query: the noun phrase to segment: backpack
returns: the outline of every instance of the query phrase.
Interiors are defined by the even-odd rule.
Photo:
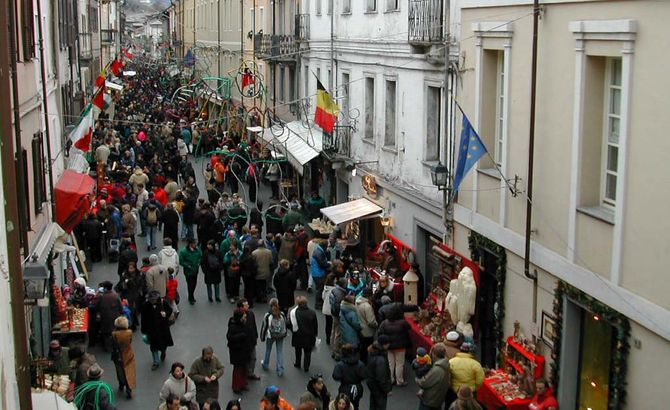
[[[152,208],[148,208],[147,211],[147,224],[152,225],[156,225],[158,221],[158,215],[157,210],[156,208],[150,209]]]
[[[269,333],[271,339],[276,340],[283,339],[287,334],[287,330],[285,317],[284,318],[283,312],[278,319],[274,315],[270,315],[269,320]]]

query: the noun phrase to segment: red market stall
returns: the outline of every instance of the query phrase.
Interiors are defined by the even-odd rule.
[[[57,183],[54,191],[56,207],[56,221],[67,233],[71,233],[74,228],[81,222],[89,210],[91,205],[89,195],[94,193],[95,180],[88,175],[69,170],[65,170]]]

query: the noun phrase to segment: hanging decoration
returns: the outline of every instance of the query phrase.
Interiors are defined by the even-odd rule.
[[[496,289],[494,303],[493,301],[494,311],[494,327],[493,331],[497,342],[496,357],[496,362],[503,366],[503,353],[505,349],[505,345],[503,323],[505,315],[504,294],[506,275],[506,253],[505,248],[482,235],[472,230],[468,240],[471,253],[471,259],[474,261],[480,261],[482,257],[482,252],[485,250],[496,256],[498,261],[494,275],[498,285]]]
[[[557,389],[559,382],[563,320],[563,302],[567,298],[596,315],[614,328],[613,335],[615,342],[612,354],[608,409],[621,409],[625,408],[627,363],[630,347],[629,341],[630,337],[630,323],[627,317],[583,292],[559,280],[554,294],[553,311],[556,321],[552,351],[551,384]]]

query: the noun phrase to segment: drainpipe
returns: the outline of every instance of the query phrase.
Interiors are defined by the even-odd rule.
[[[270,61],[269,65],[271,70],[273,87],[273,110],[276,114],[276,96],[277,92],[276,66],[276,61],[273,61],[274,54],[272,51],[270,54]],[[276,35],[275,28],[275,10],[276,0],[272,2],[272,35],[270,39],[271,48],[274,52],[274,40]],[[277,57],[279,54],[279,50],[277,50]]]
[[[16,382],[18,386],[19,404],[21,409],[32,409],[30,385],[30,370],[25,315],[23,282],[22,277],[21,244],[23,235],[23,243],[27,242],[26,230],[31,228],[20,229],[23,223],[18,212],[19,206],[26,210],[25,197],[21,191],[23,187],[18,187],[11,183],[4,183],[2,188],[4,194],[5,220],[3,224],[7,234],[7,269],[9,273],[10,299],[16,369]],[[9,36],[0,36],[0,49],[9,50],[9,53],[0,53],[0,127],[4,143],[0,145],[0,155],[4,181],[18,181],[22,179],[23,161],[21,153],[21,137],[17,69],[18,52],[17,47],[17,15],[14,1],[0,0],[0,6],[9,13],[0,13],[0,27],[8,28]],[[12,118],[9,109],[12,105],[14,128],[14,144],[11,143],[11,126]],[[6,77],[9,71],[11,75],[11,87]],[[12,95],[11,103],[9,97],[10,91]]]
[[[537,272],[530,272],[530,251],[532,227],[532,206],[533,184],[534,151],[535,135],[535,131],[537,64],[538,30],[540,8],[539,7],[539,0],[534,0],[533,9],[534,18],[533,21],[533,32],[532,51],[531,74],[530,118],[529,131],[529,145],[527,195],[526,211],[525,242],[524,269],[524,275],[533,281],[533,302],[532,319],[534,324],[537,323],[537,291],[538,283]]]
[[[244,0],[240,0],[240,58],[239,62],[240,66],[241,66],[245,59],[244,52]],[[244,106],[244,94],[242,91],[240,94],[240,98],[242,106]]]
[[[45,58],[44,45],[44,38],[42,20],[42,0],[37,0],[38,27],[40,60],[40,65],[42,88],[45,128],[46,138],[47,154],[48,174],[50,198],[51,218],[52,220],[55,216],[55,208],[53,176],[53,170],[51,154],[51,140],[50,125],[48,107],[47,71]]]
[[[220,24],[220,0],[217,0],[217,58],[217,76],[221,78],[221,44],[220,33],[221,29]],[[218,83],[217,85],[217,91],[218,89]]]

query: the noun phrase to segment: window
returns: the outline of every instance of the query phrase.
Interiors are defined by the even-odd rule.
[[[376,12],[377,10],[377,1],[375,0],[366,0],[366,12]]]
[[[322,11],[321,12],[322,6],[322,0],[316,0],[316,15],[321,15]]]
[[[283,102],[285,99],[285,69],[284,67],[280,67],[279,72],[279,77],[278,81],[279,83],[279,101]]]
[[[43,139],[43,135],[41,132],[34,134],[31,144],[33,178],[34,201],[35,214],[39,214],[42,210],[43,203],[46,202],[46,186],[44,177],[46,169],[45,168]]]
[[[426,89],[426,110],[426,146],[425,161],[439,161],[439,156],[441,133],[440,121],[441,117],[441,87],[429,86]]]
[[[365,130],[364,139],[372,140],[374,136],[375,110],[375,81],[373,77],[367,77],[365,80]]]
[[[342,12],[343,14],[347,14],[351,13],[351,0],[342,0]]]
[[[505,99],[506,97],[504,91],[505,89],[504,85],[505,69],[504,52],[498,52],[497,67],[497,77],[496,90],[497,94],[496,99],[496,123],[494,157],[497,165],[501,167],[503,160],[502,156],[503,154],[503,143],[505,124],[504,111]]]
[[[385,0],[387,1],[386,6],[386,10],[389,11],[395,11],[399,10],[400,6],[400,0]]]
[[[349,73],[342,73],[342,82],[340,87],[338,91],[338,100],[341,100],[341,111],[346,114],[343,117],[347,125],[349,124],[350,112],[350,87],[349,83],[350,79]]]
[[[290,67],[289,68],[289,73],[288,82],[289,86],[288,93],[288,97],[290,102],[294,102],[296,98],[295,93],[295,69]]]
[[[34,57],[35,57],[34,26],[34,21],[33,0],[20,0],[21,22],[22,31],[20,33],[22,57],[22,61],[27,61]]]
[[[619,133],[621,118],[621,96],[622,90],[621,86],[622,70],[622,65],[621,58],[607,58],[607,69],[605,90],[606,96],[605,100],[604,137],[602,166],[602,174],[601,193],[602,203],[609,206],[614,206],[616,203],[616,190],[618,174]]]
[[[310,74],[310,70],[308,65],[304,65],[304,81],[303,98],[307,98],[309,94],[309,86]]]
[[[384,146],[387,147],[396,147],[396,81],[392,80],[386,80],[386,93],[385,116],[385,123]]]
[[[479,133],[485,146],[491,155],[482,157],[478,164],[479,169],[493,169],[496,164],[500,165],[503,161],[502,148],[504,141],[506,119],[504,115],[504,104],[506,96],[504,94],[504,80],[505,76],[504,69],[504,50],[484,50],[481,62],[481,111],[479,129]]]
[[[260,7],[259,10],[259,22],[258,20],[259,26],[257,27],[257,31],[260,30],[264,30],[265,26],[264,25],[264,7]]]
[[[329,69],[327,70],[328,80],[327,78],[328,84],[328,91],[331,92],[332,90],[333,85],[332,83],[331,70]]]

